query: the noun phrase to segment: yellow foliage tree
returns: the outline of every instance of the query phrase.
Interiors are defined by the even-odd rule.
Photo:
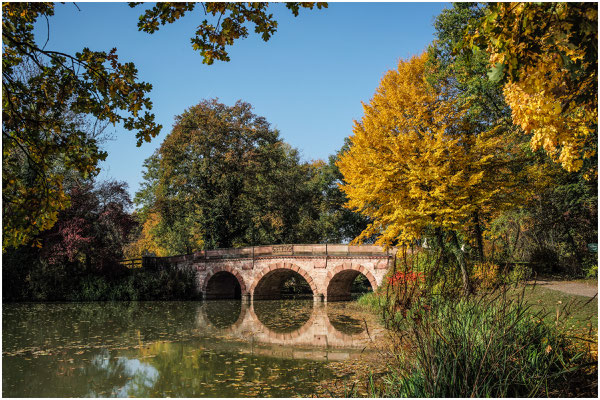
[[[369,217],[373,221],[355,241],[375,236],[378,243],[384,245],[407,244],[421,237],[428,226],[448,231],[457,249],[456,232],[469,228],[481,213],[487,213],[513,204],[516,196],[523,195],[521,174],[513,169],[510,158],[521,152],[517,141],[508,133],[496,127],[479,133],[466,116],[467,106],[453,98],[448,86],[433,87],[426,82],[426,69],[427,55],[423,54],[406,61],[400,61],[397,70],[388,71],[369,104],[363,104],[364,116],[360,122],[355,122],[350,149],[341,156],[337,164],[344,177],[344,183],[341,187],[348,197],[347,206]],[[463,276],[463,285],[468,289],[468,279],[464,262],[457,253]]]
[[[160,223],[160,216],[156,213],[149,213],[142,227],[142,232],[136,241],[129,244],[125,250],[126,257],[131,258],[136,258],[151,254],[160,257],[168,256],[168,251],[159,243],[158,238],[155,232]]]
[[[490,76],[493,80],[505,79],[504,93],[507,103],[511,107],[513,122],[531,136],[531,148],[535,150],[542,148],[553,160],[560,163],[569,172],[580,171],[585,161],[595,156],[597,151],[597,101],[598,81],[597,75],[598,9],[596,3],[498,3],[490,6],[487,15],[479,22],[478,31],[470,40],[487,45],[492,69]],[[591,159],[590,166],[585,169],[587,179],[597,176],[597,164]]]

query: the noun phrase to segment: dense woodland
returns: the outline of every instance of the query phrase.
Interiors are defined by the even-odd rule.
[[[208,98],[182,111],[166,139],[144,165],[144,182],[132,200],[124,182],[97,182],[98,162],[104,159],[102,125],[117,122],[135,133],[139,144],[152,139],[161,128],[153,122],[148,83],[138,81],[134,64],[120,62],[114,52],[96,52],[86,49],[74,55],[52,52],[34,41],[32,24],[54,13],[53,3],[3,3],[3,300],[82,300],[168,298],[167,286],[173,296],[189,297],[193,292],[173,271],[148,276],[119,267],[119,259],[182,254],[207,249],[278,243],[374,242],[390,246],[419,246],[442,251],[445,268],[461,273],[463,289],[469,291],[474,271],[525,262],[535,272],[578,276],[597,276],[597,253],[588,245],[597,243],[597,7],[586,3],[490,4],[457,3],[435,19],[436,39],[421,55],[399,62],[398,69],[387,72],[343,147],[327,160],[302,161],[298,151],[285,142],[264,118],[253,114],[251,105],[241,100],[230,106]],[[266,41],[276,31],[264,4],[207,3],[209,16],[221,12],[253,22]],[[229,61],[225,46],[249,33],[235,24],[217,40],[198,32],[194,46],[210,65],[214,60]],[[174,23],[194,7],[180,3],[162,3],[146,11],[139,28],[152,34],[163,23]],[[296,16],[301,7],[314,8],[313,3],[291,3],[287,6]]]

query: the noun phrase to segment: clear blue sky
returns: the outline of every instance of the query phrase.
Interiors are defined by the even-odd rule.
[[[216,62],[210,66],[202,64],[201,56],[191,48],[190,38],[203,17],[200,9],[173,24],[165,26],[152,35],[138,31],[136,24],[143,7],[131,9],[126,3],[77,3],[80,11],[71,3],[56,5],[56,15],[50,19],[50,39],[47,48],[74,53],[84,47],[107,51],[116,46],[120,62],[133,61],[139,72],[139,78],[154,85],[151,95],[157,122],[163,125],[163,131],[151,142],[136,148],[134,133],[117,126],[109,128],[115,139],[103,145],[109,156],[101,165],[102,171],[98,179],[111,178],[128,182],[132,196],[139,187],[143,162],[162,142],[171,129],[175,116],[204,99],[216,97],[227,105],[241,99],[252,104],[257,115],[264,116],[280,133],[282,138],[300,151],[304,160],[326,159],[341,147],[345,138],[352,133],[353,120],[360,119],[363,113],[361,103],[369,101],[385,72],[396,67],[399,60],[421,53],[434,38],[433,20],[443,9],[451,6],[447,3],[330,3],[328,9],[302,10],[296,19],[282,4],[273,4],[270,8],[280,24],[277,32],[268,43],[253,34],[229,48],[231,62]],[[47,32],[45,20],[37,28],[38,42],[45,43]]]

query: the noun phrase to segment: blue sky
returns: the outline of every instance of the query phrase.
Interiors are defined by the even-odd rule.
[[[329,9],[301,10],[297,19],[281,4],[274,4],[269,8],[280,24],[277,33],[266,43],[254,34],[228,48],[231,62],[216,62],[210,66],[202,64],[201,56],[191,48],[190,39],[196,27],[204,18],[200,9],[171,25],[164,26],[152,35],[137,30],[136,22],[143,9],[139,6],[133,9],[123,3],[83,3],[57,5],[55,16],[50,19],[50,38],[47,48],[74,53],[84,47],[107,51],[116,46],[121,62],[131,61],[136,64],[140,79],[153,85],[151,97],[157,122],[163,125],[163,131],[151,142],[136,148],[134,133],[117,126],[108,128],[114,139],[103,145],[109,156],[101,165],[102,171],[98,179],[111,178],[128,182],[132,196],[140,186],[143,162],[162,142],[171,129],[175,116],[204,99],[218,97],[221,102],[232,105],[238,98],[253,105],[255,114],[265,117],[280,133],[282,138],[300,151],[303,160],[326,159],[343,145],[344,138],[352,134],[353,121],[362,117],[362,102],[369,101],[385,72],[396,67],[399,60],[421,53],[434,38],[433,20],[443,9],[451,6],[447,3],[329,3]],[[37,28],[38,42],[45,43],[47,33],[44,20]]]

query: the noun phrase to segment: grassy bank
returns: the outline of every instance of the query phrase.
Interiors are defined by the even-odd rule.
[[[536,286],[528,286],[474,296],[460,300],[431,296],[427,298],[411,298],[412,305],[403,308],[402,303],[384,294],[370,293],[361,297],[357,303],[384,316],[384,321],[393,339],[389,350],[392,355],[385,375],[368,383],[372,396],[385,397],[468,397],[597,396],[597,300],[570,295]]]

